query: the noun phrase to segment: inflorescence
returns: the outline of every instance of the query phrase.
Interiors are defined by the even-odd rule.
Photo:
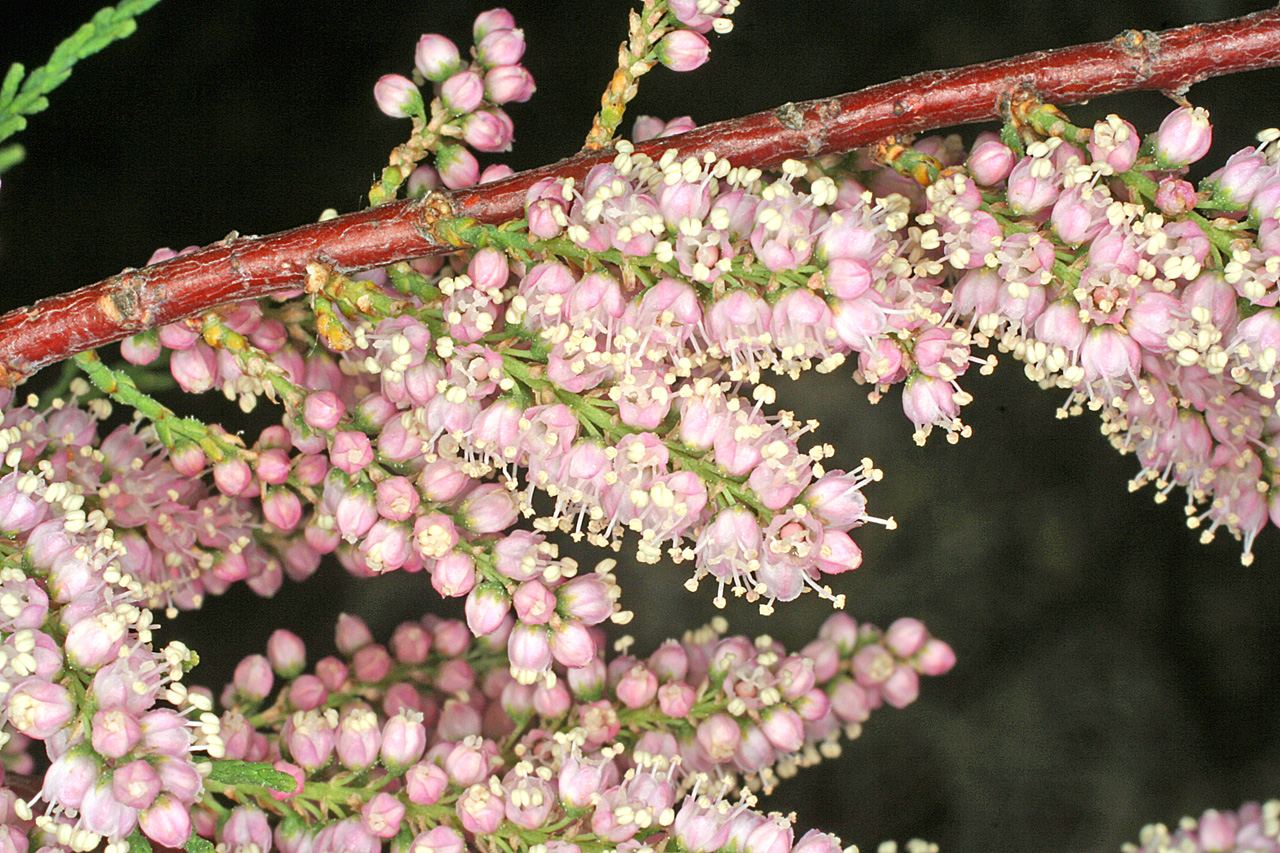
[[[49,405],[0,394],[0,698],[8,772],[30,773],[37,741],[51,763],[38,792],[0,787],[0,850],[122,848],[133,835],[176,848],[194,833],[235,850],[331,851],[458,850],[480,835],[547,852],[641,849],[835,852],[837,841],[815,833],[793,843],[790,817],[758,813],[754,793],[838,748],[882,702],[900,708],[955,662],[951,649],[910,618],[881,631],[837,613],[799,654],[710,627],[636,659],[625,643],[606,661],[603,623],[627,624],[612,558],[585,572],[553,544],[556,532],[616,552],[630,539],[640,562],[685,564],[688,589],[710,586],[721,608],[731,592],[768,612],[808,591],[844,606],[828,579],[862,563],[852,532],[871,521],[863,489],[883,476],[869,458],[850,471],[827,466],[835,450],[812,437],[817,424],[776,409],[776,380],[845,369],[878,400],[896,385],[917,440],[967,437],[960,381],[971,367],[993,369],[992,347],[1021,361],[1030,380],[1065,394],[1061,414],[1098,410],[1108,437],[1143,466],[1132,485],[1186,489],[1188,524],[1241,537],[1247,565],[1257,532],[1280,517],[1275,481],[1280,418],[1274,405],[1280,341],[1280,131],[1270,130],[1194,188],[1184,175],[1210,148],[1206,112],[1182,105],[1147,139],[1117,116],[1079,129],[1052,107],[1029,103],[998,137],[928,139],[761,172],[713,156],[681,157],[678,138],[655,160],[624,142],[583,180],[545,179],[528,190],[525,219],[495,227],[455,219],[438,225],[461,250],[352,277],[314,263],[304,291],[227,307],[126,340],[123,372],[82,360],[96,386],[146,415],[99,436],[112,407],[79,379]],[[425,617],[380,646],[354,616],[338,624],[339,658],[323,658],[308,674],[301,640],[284,630],[238,667],[220,702],[181,681],[196,656],[179,643],[153,648],[153,610],[173,617],[242,580],[262,596],[312,574],[327,553],[356,575],[424,571],[441,596],[465,598],[465,622]],[[389,75],[375,89],[383,112],[415,118],[412,140],[394,153],[370,200],[489,182],[511,172],[472,155],[509,149],[513,126],[500,106],[532,95],[522,33],[500,8],[477,18],[471,63],[444,36],[422,36],[413,79]],[[636,19],[622,86],[657,62],[682,71],[706,61],[706,32],[727,32],[734,2],[669,2],[669,12]],[[161,368],[190,394],[218,390],[249,412],[264,397],[283,406],[282,418],[250,442],[172,414],[136,392],[129,375]],[[1182,838],[1276,829],[1271,804],[1144,836],[1143,849],[1165,849]],[[693,123],[641,118],[635,141],[678,134]],[[607,135],[629,96],[623,91],[592,130]]]

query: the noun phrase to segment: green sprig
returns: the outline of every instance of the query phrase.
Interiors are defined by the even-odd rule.
[[[0,141],[26,128],[25,116],[42,111],[49,105],[46,95],[66,80],[76,62],[101,50],[111,43],[130,36],[136,28],[135,18],[155,5],[159,0],[125,0],[116,6],[101,9],[93,18],[55,48],[47,64],[27,74],[20,62],[11,65],[0,86]],[[24,152],[21,146],[11,145],[0,150],[0,174],[23,159]]]
[[[112,369],[102,362],[95,351],[87,351],[74,356],[74,362],[86,373],[91,383],[115,402],[129,406],[152,422],[158,439],[163,445],[171,450],[184,443],[197,443],[212,460],[217,461],[240,452],[226,437],[217,433],[206,424],[193,417],[179,417],[173,411],[139,389],[133,377],[123,371]]]

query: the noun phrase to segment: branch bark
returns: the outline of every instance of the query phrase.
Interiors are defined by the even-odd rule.
[[[1028,54],[1016,58],[915,75],[842,96],[792,104],[636,146],[638,151],[656,157],[675,146],[687,157],[711,152],[738,165],[770,168],[787,159],[805,159],[869,145],[889,135],[900,135],[1003,117],[1013,100],[1030,96],[1060,106],[1130,90],[1158,90],[1180,97],[1195,82],[1236,72],[1280,66],[1280,8],[1215,23],[1197,24],[1157,33],[1128,30],[1109,41]],[[231,302],[255,298],[303,286],[309,264],[320,263],[342,274],[453,250],[432,229],[439,218],[466,217],[493,224],[521,217],[526,190],[547,176],[583,178],[593,166],[613,159],[612,150],[588,152],[487,185],[388,204],[264,237],[230,237],[201,250],[141,269],[129,269],[96,284],[0,316],[0,386],[12,387],[44,366],[75,354]]]

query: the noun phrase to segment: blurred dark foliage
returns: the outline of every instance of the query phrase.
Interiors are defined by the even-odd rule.
[[[835,444],[846,467],[869,455],[885,470],[885,482],[868,489],[874,512],[897,516],[898,531],[864,531],[865,567],[838,581],[853,616],[883,625],[902,615],[917,615],[956,647],[961,662],[952,675],[926,683],[921,701],[905,711],[882,710],[839,760],[802,772],[768,803],[873,851],[881,838],[928,837],[949,852],[1115,850],[1147,823],[1280,794],[1280,646],[1280,533],[1261,536],[1254,566],[1241,568],[1238,545],[1224,537],[1206,548],[1184,527],[1180,493],[1164,507],[1125,489],[1137,463],[1110,450],[1091,415],[1063,422],[1053,417],[1062,395],[1029,388],[1016,365],[1005,363],[994,378],[965,377],[975,437],[952,447],[936,436],[924,450],[913,445],[895,393],[874,408],[845,376],[810,377],[782,390],[784,404],[824,423],[818,439]],[[334,0],[299,3],[169,0],[141,18],[137,34],[82,64],[18,139],[30,150],[27,161],[5,175],[0,197],[0,311],[143,264],[155,247],[210,243],[229,232],[270,233],[313,220],[326,206],[351,211],[408,127],[376,112],[370,88],[381,73],[410,71],[417,35],[435,30],[465,42],[482,3],[386,2],[371,6]],[[689,114],[701,123],[858,88],[916,72],[1111,37],[1124,28],[1158,29],[1256,11],[1263,2],[1136,0],[1049,3],[754,0],[739,9],[733,34],[715,41],[711,64],[687,76],[658,70],[644,80],[632,113]],[[512,110],[518,143],[506,162],[519,170],[569,155],[580,146],[626,30],[625,2],[558,3],[508,2],[525,30],[538,94]],[[397,622],[428,610],[453,614],[419,574],[357,583],[329,566],[315,579],[264,602],[238,590],[170,626],[204,657],[195,680],[218,685],[239,656],[261,650],[271,629],[284,625],[310,638],[313,659],[331,650],[331,625],[340,609],[361,613],[383,638]],[[682,568],[624,567],[625,602],[640,615],[630,628],[642,651],[713,616],[709,595],[686,593]],[[1201,83],[1189,97],[1211,111],[1216,125],[1215,164],[1280,118],[1280,72],[1260,72]],[[79,0],[41,3],[13,0],[0,10],[0,61],[36,66],[101,4]],[[743,604],[726,612],[735,628],[802,646],[826,614],[825,605],[805,598],[765,621]],[[1154,128],[1171,103],[1149,92],[1068,109],[1079,124],[1117,111],[1146,131]]]

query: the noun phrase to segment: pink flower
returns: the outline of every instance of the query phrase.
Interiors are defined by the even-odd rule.
[[[75,705],[69,691],[63,686],[32,677],[21,682],[8,693],[7,700],[8,719],[14,727],[27,736],[40,740],[46,740],[72,720],[75,714]]]
[[[416,86],[408,79],[401,75],[391,74],[380,78],[374,88],[375,101],[382,112],[391,117],[400,118],[412,115],[421,115],[424,110],[422,97]]]
[[[163,793],[156,799],[155,803],[138,814],[138,823],[144,834],[157,843],[165,847],[179,848],[191,837],[191,820],[188,805],[169,793]]]
[[[690,71],[700,67],[708,61],[710,51],[709,44],[704,36],[691,30],[675,30],[666,34],[657,45],[657,55],[660,62],[667,67],[678,72]]]
[[[464,70],[451,75],[442,85],[440,97],[443,104],[448,111],[456,115],[466,115],[472,113],[482,105],[484,94],[484,80],[476,71]]]
[[[370,799],[361,810],[361,818],[365,828],[377,838],[392,838],[398,833],[407,807],[388,792],[380,792]]]
[[[1158,166],[1168,169],[1185,166],[1202,158],[1209,150],[1212,140],[1212,128],[1207,111],[1202,108],[1178,107],[1165,118],[1154,135],[1153,148]]]
[[[434,82],[442,82],[457,70],[460,64],[460,55],[457,46],[450,40],[442,35],[426,34],[421,36],[415,49],[415,67],[425,78]]]

